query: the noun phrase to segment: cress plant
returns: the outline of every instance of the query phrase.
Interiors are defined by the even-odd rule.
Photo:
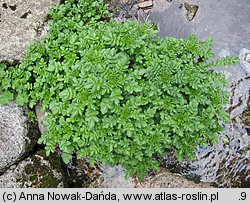
[[[110,15],[107,11],[107,6],[100,0],[69,0],[50,11],[50,32],[44,39],[31,45],[21,64],[12,67],[0,66],[0,73],[1,93],[0,102],[5,105],[10,100],[14,100],[20,105],[32,108],[41,101],[43,111],[50,113],[45,123],[48,130],[39,138],[39,143],[45,144],[46,154],[54,153],[55,147],[60,148],[64,163],[70,162],[75,152],[79,158],[89,157],[92,162],[99,161],[110,166],[120,164],[125,168],[127,176],[135,175],[143,179],[148,170],[158,169],[159,165],[153,156],[161,156],[170,148],[176,149],[178,159],[186,159],[194,157],[197,146],[204,146],[216,143],[218,139],[217,134],[222,130],[221,122],[227,122],[229,118],[223,107],[228,101],[228,94],[225,90],[227,84],[223,74],[211,71],[211,67],[234,65],[238,61],[232,57],[223,58],[213,62],[212,39],[202,42],[192,35],[187,39],[177,39],[170,37],[161,39],[157,36],[157,32],[149,22],[145,23],[131,21],[119,22],[109,19]]]

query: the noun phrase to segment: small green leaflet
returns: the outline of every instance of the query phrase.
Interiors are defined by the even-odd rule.
[[[14,99],[14,94],[9,91],[4,91],[2,95],[0,95],[0,104],[5,105],[9,103],[10,101]]]
[[[17,104],[21,106],[26,106],[24,105],[28,104],[28,95],[25,93],[21,94],[18,94],[17,98],[16,99]]]

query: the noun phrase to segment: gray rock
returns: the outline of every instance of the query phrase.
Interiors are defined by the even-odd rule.
[[[135,188],[133,187],[140,188],[194,188],[209,188],[211,184],[200,182],[201,183],[196,183],[183,177],[183,176],[176,174],[170,172],[165,169],[162,169],[154,174],[154,175],[149,176],[151,175],[146,176],[144,181],[139,181],[137,177],[127,179],[126,181],[125,177],[124,170],[120,165],[112,167],[104,166],[101,167],[102,171],[102,174],[100,178],[97,178],[102,181],[100,182],[96,182],[100,185],[96,186],[94,182],[90,184],[90,187],[109,188]],[[94,183],[95,185],[92,184]]]
[[[250,50],[249,50],[245,48],[244,48],[240,50],[239,55],[240,63],[243,69],[244,67],[245,71],[249,73],[250,75]]]
[[[137,181],[135,185],[138,189],[138,187],[143,188],[211,188],[210,184],[201,182],[200,183],[196,183],[190,180],[188,180],[182,176],[178,174],[172,173],[164,169],[161,169],[159,172],[154,175],[150,176],[149,176],[142,182]]]
[[[222,49],[219,53],[219,57],[223,58],[222,57],[230,56],[231,55],[230,51],[226,49]]]
[[[43,151],[41,151],[36,154],[24,160],[17,165],[11,166],[0,178],[0,188],[30,188],[28,187],[37,188],[58,188],[65,187],[66,183],[63,176],[63,171],[60,166],[61,164],[59,159],[55,157],[50,157],[50,160],[45,156]]]
[[[48,112],[42,113],[41,108],[42,106],[40,102],[39,104],[35,106],[35,111],[38,123],[38,126],[41,133],[42,135],[46,130],[46,126],[44,125],[44,121],[46,120],[48,116]]]
[[[136,4],[132,6],[128,13],[131,17],[131,18],[135,20],[136,18],[136,16],[138,11],[138,7]]]
[[[146,22],[148,18],[148,14],[150,13],[144,11],[143,9],[138,9],[137,14],[137,20],[144,22]]]
[[[0,173],[5,171],[9,166],[13,164],[17,161],[22,158],[34,147],[39,136],[38,132],[36,128],[28,119],[23,109],[22,109],[14,103],[10,103],[9,105],[3,105],[5,106],[0,105]]]
[[[209,188],[211,184],[200,182],[201,183],[196,183],[187,179],[180,175],[168,172],[167,170],[163,168],[159,171],[151,175],[146,176],[144,181],[139,181],[137,177],[130,178],[126,179],[125,178],[124,168],[120,165],[115,166],[111,167],[100,164],[91,165],[87,159],[82,159],[75,162],[76,166],[71,166],[69,173],[69,180],[71,187],[84,188],[88,187],[89,188],[133,188],[137,187],[138,188],[147,187],[154,188],[152,187],[163,188]]]
[[[145,177],[144,181],[139,181],[137,177],[127,179],[126,181],[125,177],[124,170],[120,165],[113,167],[102,166],[102,174],[100,178],[97,179],[102,182],[94,182],[90,184],[90,187],[109,188],[146,188],[200,188],[209,188],[211,184],[200,182],[201,183],[196,183],[193,181],[187,179],[182,176],[177,174],[171,173],[165,169],[162,168],[161,170],[157,172],[156,171],[154,175],[149,175]],[[96,186],[96,183],[100,184]]]
[[[171,2],[170,1],[162,0],[158,0],[154,1],[154,8],[153,6],[154,11],[157,11],[162,12],[166,10],[171,4]]]
[[[103,173],[102,178],[103,179],[99,187],[102,188],[132,188],[135,186],[132,178],[130,178],[126,180],[125,177],[124,170],[122,166],[118,165],[118,166],[111,167],[107,166],[102,166]]]
[[[28,0],[30,1],[22,0],[0,0],[0,62],[4,62],[9,64],[13,64],[18,63],[22,59],[22,55],[26,52],[28,46],[31,40],[36,40],[40,38],[43,33],[46,33],[47,27],[46,21],[47,21],[48,10],[57,3],[60,1],[58,0]]]

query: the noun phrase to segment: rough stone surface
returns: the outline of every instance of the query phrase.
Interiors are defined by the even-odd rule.
[[[166,170],[161,170],[160,172],[155,175],[151,176],[146,178],[144,182],[138,182],[136,185],[136,187],[145,188],[210,188],[210,185],[207,183],[196,183],[192,181],[186,179],[182,176],[177,174],[171,173]]]
[[[250,50],[246,49],[247,48],[242,48],[239,53],[240,65],[241,63],[242,68],[244,68],[244,70],[250,74]]]
[[[171,4],[172,3],[166,0],[156,0],[155,2],[154,0],[154,5],[153,10],[156,11],[154,10],[159,11],[163,11],[167,9]]]
[[[58,158],[50,157],[50,159],[45,157],[44,153],[45,152],[41,151],[36,154],[24,160],[17,165],[14,165],[1,176],[0,177],[0,188],[30,188],[28,187],[37,188],[55,188],[66,187],[66,183],[63,177],[63,171],[60,165],[60,161]]]
[[[211,186],[207,183],[196,183],[192,181],[187,179],[180,175],[168,172],[166,169],[162,169],[158,172],[151,176],[147,176],[143,182],[139,182],[137,178],[130,178],[126,181],[124,173],[122,166],[116,166],[114,167],[102,167],[103,172],[99,179],[102,182],[99,182],[99,186],[97,187],[104,188],[208,188]],[[95,186],[90,186],[93,187]]]
[[[188,20],[191,21],[193,20],[198,10],[199,6],[197,5],[193,5],[186,2],[184,2],[184,6],[187,12],[186,15]]]
[[[103,173],[102,178],[103,180],[100,185],[100,188],[130,188],[135,187],[135,185],[132,178],[127,179],[126,181],[125,176],[122,166],[121,168],[121,165],[113,167],[103,166]]]
[[[43,113],[42,114],[41,108],[41,104],[40,102],[37,106],[36,104],[35,111],[38,123],[38,126],[41,133],[42,135],[46,130],[46,126],[45,128],[44,122],[48,116],[48,113],[47,112]]]
[[[13,64],[18,63],[22,59],[22,55],[26,52],[28,46],[31,40],[36,40],[40,38],[43,33],[47,28],[46,23],[47,19],[48,11],[52,6],[59,2],[59,0],[28,0],[0,0],[0,62],[4,62],[9,64]]]
[[[6,168],[13,164],[27,154],[34,146],[36,142],[39,135],[35,126],[31,125],[23,109],[18,106],[14,103],[10,103],[9,105],[3,105],[5,106],[0,105],[0,173],[6,170]]]

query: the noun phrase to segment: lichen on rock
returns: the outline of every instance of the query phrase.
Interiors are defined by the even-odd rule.
[[[26,51],[31,41],[39,39],[43,33],[46,33],[47,28],[47,24],[48,10],[53,6],[59,2],[59,0],[38,0],[40,1],[32,0],[27,1],[25,0],[1,0],[0,3],[0,62],[4,62],[10,65],[17,64],[22,60],[22,56]]]
[[[30,121],[27,116],[26,111],[13,102],[7,105],[0,105],[0,173],[4,172],[9,166],[15,163],[27,155],[32,149],[35,146],[40,135],[39,134],[38,129],[35,124]]]
[[[32,156],[24,160],[17,165],[14,165],[1,176],[0,177],[0,188],[28,188],[30,187],[35,188],[54,188],[67,187],[66,183],[63,176],[63,172],[61,160],[55,156],[46,157],[44,151],[40,151]]]

